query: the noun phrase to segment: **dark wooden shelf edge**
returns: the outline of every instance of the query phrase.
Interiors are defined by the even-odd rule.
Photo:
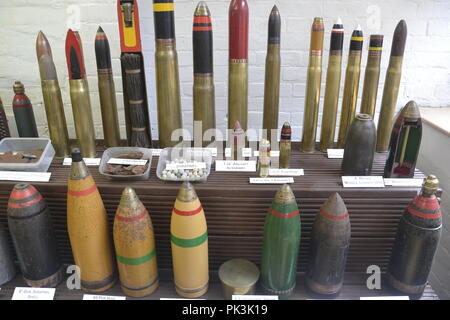
[[[370,290],[365,286],[368,275],[359,273],[346,273],[345,278],[344,285],[339,296],[332,300],[358,300],[362,297],[378,297],[399,295],[392,292],[382,284],[381,290]],[[135,298],[127,297],[127,300],[159,300],[162,298],[177,299],[182,298],[176,294],[173,282],[167,278],[171,271],[169,270],[160,270],[162,279],[158,288],[153,294],[142,298]],[[54,300],[82,300],[84,292],[80,290],[71,290],[67,288],[66,279],[56,287]],[[0,300],[11,300],[15,287],[27,287],[21,275],[17,275],[11,282],[1,286],[0,296]],[[222,292],[222,288],[215,275],[211,275],[211,279],[208,292],[198,299],[215,300],[223,300]],[[318,299],[306,292],[303,274],[299,274],[296,287],[293,294],[289,300],[299,300]],[[125,296],[121,289],[118,280],[112,288],[104,292],[97,294],[112,296]],[[420,300],[439,300],[439,298],[435,293],[430,285],[427,286],[424,293]],[[265,294],[258,286],[255,294]]]

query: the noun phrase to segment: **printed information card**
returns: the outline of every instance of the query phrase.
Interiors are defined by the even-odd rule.
[[[54,298],[56,288],[40,288],[20,287],[16,287],[13,294],[12,299],[13,300],[53,300]]]
[[[328,158],[333,159],[343,159],[344,153],[344,149],[327,149]]]
[[[216,160],[215,163],[215,170],[219,172],[225,172],[223,171],[234,172],[255,172],[256,170],[256,161],[252,160],[248,161],[234,160]]]
[[[204,162],[191,162],[181,163],[177,163],[171,162],[173,163],[167,163],[165,168],[167,169],[165,170],[178,170],[182,169],[183,170],[202,169],[206,169],[206,163]]]
[[[383,183],[387,186],[400,187],[421,187],[423,183],[423,179],[405,178],[385,178]]]
[[[83,296],[83,300],[126,300],[126,297],[124,296],[116,296],[98,295],[84,294]]]
[[[144,166],[149,161],[146,159],[130,159],[114,158],[110,158],[107,163],[109,164],[126,165]]]
[[[83,158],[84,163],[85,161],[86,166],[99,166],[100,164],[101,158]],[[70,166],[72,163],[72,159],[70,158],[64,158],[63,163],[64,166]]]
[[[342,176],[343,187],[346,188],[357,188],[355,187],[362,188],[383,188],[385,187],[383,177],[381,176]]]
[[[152,156],[160,156],[161,153],[163,149],[151,149],[152,153]]]
[[[51,172],[30,172],[10,171],[0,171],[0,180],[12,181],[33,182],[49,182],[51,176]]]
[[[294,183],[294,181],[293,177],[279,178],[272,177],[268,177],[266,178],[249,178],[251,184],[277,184]]]
[[[289,177],[296,176],[303,176],[304,174],[304,169],[282,169],[270,168],[269,171],[269,175],[272,176],[291,176]]]

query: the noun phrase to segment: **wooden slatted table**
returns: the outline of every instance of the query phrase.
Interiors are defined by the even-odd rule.
[[[350,214],[352,234],[346,272],[361,274],[365,274],[368,266],[377,264],[384,272],[388,262],[399,219],[406,207],[420,189],[415,187],[359,188],[343,188],[341,180],[340,159],[328,159],[325,153],[304,154],[293,150],[291,163],[291,168],[303,168],[306,175],[294,178],[295,183],[291,185],[296,196],[301,214],[302,224],[298,272],[304,271],[309,244],[310,232],[315,215],[328,196],[334,192],[339,192],[346,204]],[[254,185],[249,183],[249,177],[256,177],[256,173],[233,173],[215,172],[213,168],[207,182],[194,185],[204,209],[208,225],[210,270],[215,273],[221,264],[230,258],[244,257],[259,265],[262,241],[262,233],[266,212],[280,185]],[[90,171],[96,182],[105,204],[112,230],[113,218],[120,199],[121,192],[126,185],[132,186],[149,211],[153,222],[156,240],[158,265],[160,270],[171,270],[171,257],[169,233],[171,212],[179,187],[179,183],[165,182],[156,178],[156,168],[158,157],[153,157],[150,180],[126,183],[120,182],[112,182],[99,174],[97,167],[90,167]],[[48,203],[55,226],[59,249],[64,263],[73,263],[66,227],[66,201],[67,183],[70,167],[62,165],[62,159],[55,159],[49,170],[52,174],[50,183],[34,183]],[[15,182],[1,181],[0,186],[0,223],[5,223],[8,196]],[[382,175],[386,154],[380,153],[375,156],[372,175]],[[424,178],[423,174],[417,171],[415,178]],[[299,150],[295,145],[292,149]]]

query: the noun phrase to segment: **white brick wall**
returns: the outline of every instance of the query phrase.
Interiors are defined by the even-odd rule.
[[[327,66],[330,30],[336,17],[341,16],[346,31],[344,45],[343,76],[347,60],[350,33],[358,23],[362,26],[366,40],[364,44],[361,79],[362,86],[368,46],[368,35],[375,33],[385,34],[377,111],[380,107],[381,97],[394,28],[399,19],[406,19],[408,26],[408,37],[398,107],[403,106],[410,98],[416,100],[419,104],[440,107],[450,105],[450,0],[389,0],[370,1],[304,0],[300,1],[286,0],[249,0],[250,15],[249,92],[249,127],[260,127],[262,120],[264,72],[267,36],[267,19],[274,2],[278,5],[282,18],[282,82],[281,86],[280,121],[290,121],[294,129],[294,139],[299,140],[301,135],[310,32],[313,16],[323,16],[326,28],[323,83]],[[0,94],[10,119],[10,126],[15,130],[11,107],[13,81],[20,80],[25,84],[27,93],[33,103],[40,134],[47,137],[46,120],[35,53],[35,39],[38,31],[42,30],[47,36],[51,44],[62,90],[70,136],[75,137],[68,87],[68,78],[64,50],[65,37],[68,26],[79,29],[83,42],[97,137],[102,138],[100,110],[98,96],[94,50],[94,38],[97,27],[100,23],[110,40],[122,133],[124,138],[124,124],[120,62],[120,51],[115,0],[51,0],[44,3],[39,0],[12,0],[0,2],[0,19],[2,26],[0,48]],[[227,123],[228,31],[228,12],[229,0],[209,0],[208,4],[213,16],[217,121],[218,127],[224,129]],[[192,56],[191,31],[192,17],[197,1],[189,0],[175,0],[175,6],[177,42],[179,57],[184,127],[192,128]],[[153,18],[151,0],[140,0],[141,29],[152,123],[153,136],[157,139],[157,124],[155,95]],[[363,92],[360,86],[359,96]]]

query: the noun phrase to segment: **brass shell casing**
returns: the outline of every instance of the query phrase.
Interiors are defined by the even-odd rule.
[[[320,96],[322,68],[322,55],[311,55],[309,59],[309,65],[307,73],[307,84],[305,100],[305,104],[303,124],[302,148],[301,152],[314,152],[315,148],[317,124],[318,120]]]
[[[369,50],[369,55],[366,66],[362,97],[360,112],[361,113],[369,114],[373,119],[375,113],[378,88],[380,72],[381,54],[377,55],[371,55]],[[374,52],[378,53],[377,51]]]
[[[281,140],[279,144],[280,151],[279,164],[279,168],[286,168],[286,169],[290,168],[291,154],[291,141],[289,141]]]
[[[403,57],[401,56],[391,56],[390,59],[387,71],[383,94],[379,119],[378,124],[376,148],[376,152],[383,152],[388,150],[389,143],[391,132],[393,125],[394,115],[399,91],[399,87],[401,78]]]
[[[280,84],[280,70],[281,66],[280,49],[280,44],[269,44],[268,46],[266,59],[265,76],[264,103],[263,125],[263,129],[267,131],[267,138],[270,139],[271,135],[271,130],[278,130],[279,106]]]
[[[70,88],[70,92],[75,128],[78,144],[84,157],[89,158],[95,158],[96,154],[95,135],[89,91],[88,83],[86,79],[69,80]]]
[[[202,144],[205,148],[211,141],[205,141],[205,132],[210,129],[216,129],[215,110],[215,92],[214,79],[212,74],[194,74],[193,97],[193,121],[202,121]]]
[[[342,106],[338,140],[337,148],[344,148],[346,136],[349,128],[351,124],[355,117],[356,107],[358,94],[360,75],[360,69],[361,55],[352,55],[350,54],[347,68],[344,89],[344,93]]]
[[[98,83],[102,120],[104,136],[104,142],[106,147],[114,147],[120,145],[120,134],[116,100],[115,89],[113,78],[112,69],[100,69],[98,72]]]
[[[327,149],[332,147],[334,142],[339,97],[342,62],[342,55],[330,55],[327,72],[323,111],[321,128],[320,151],[325,152]]]
[[[182,119],[181,104],[178,59],[176,48],[174,41],[160,40],[156,45],[155,62],[156,60],[156,76],[157,98],[158,119],[159,145],[160,148],[171,147],[178,143],[178,141],[172,141],[171,137],[174,130],[182,128]]]
[[[56,157],[70,157],[70,147],[69,138],[66,121],[63,102],[58,80],[42,80],[41,83],[44,102],[48,124],[48,128],[51,141],[54,148]]]
[[[228,128],[233,130],[236,121],[239,121],[243,130],[247,131],[248,105],[248,65],[247,60],[242,61],[236,61],[230,60],[229,65],[229,76],[228,99]]]

